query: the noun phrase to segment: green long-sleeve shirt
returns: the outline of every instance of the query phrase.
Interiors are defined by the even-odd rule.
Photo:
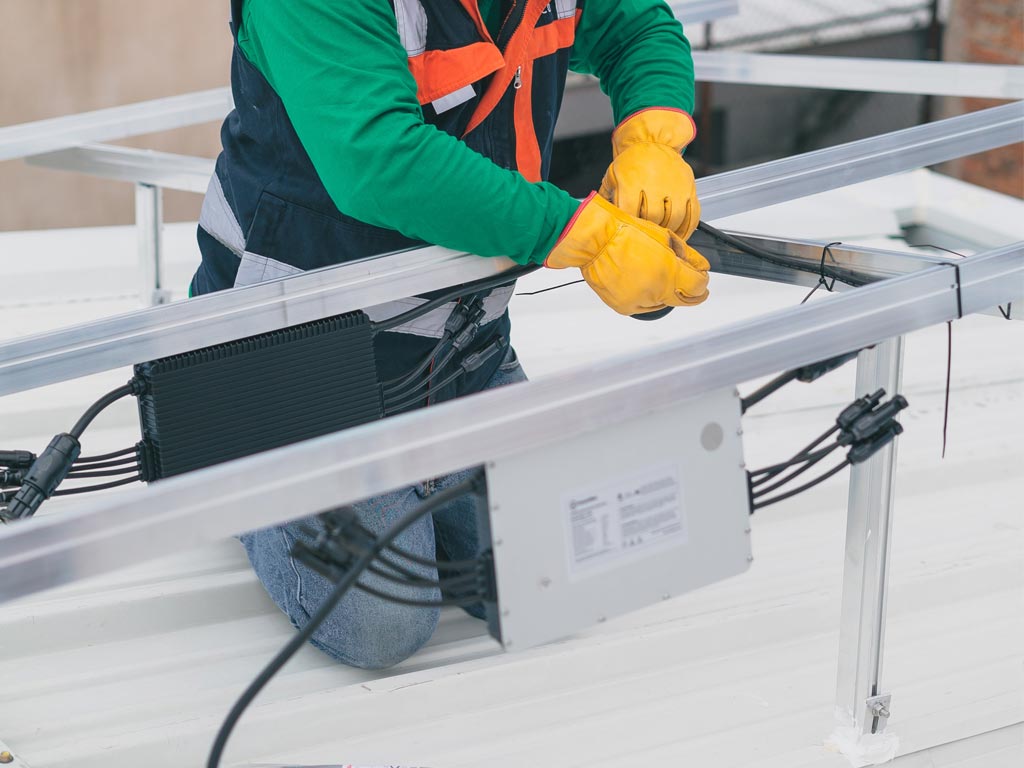
[[[340,211],[361,221],[397,230],[408,237],[485,256],[506,255],[521,263],[542,262],[579,204],[573,197],[550,182],[530,183],[516,172],[503,169],[452,136],[424,122],[392,7],[387,0],[246,0],[239,32],[239,48],[279,94],[291,121],[324,186]],[[611,99],[616,122],[644,107],[663,106],[693,111],[693,71],[689,45],[665,0],[587,0],[571,55],[572,70],[596,75]],[[501,20],[500,0],[480,0],[482,15],[490,27]]]

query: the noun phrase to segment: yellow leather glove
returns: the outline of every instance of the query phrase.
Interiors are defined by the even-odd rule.
[[[600,195],[626,212],[672,230],[685,240],[693,233],[700,218],[700,206],[697,196],[693,171],[682,157],[680,152],[695,138],[696,132],[692,118],[684,111],[666,108],[650,108],[634,113],[618,126],[612,135],[613,159],[600,186]]]
[[[593,193],[581,205],[545,261],[545,266],[556,269],[578,267],[587,283],[607,305],[620,314],[631,315],[655,311],[671,306],[698,305],[708,297],[708,261],[673,232],[628,214]]]

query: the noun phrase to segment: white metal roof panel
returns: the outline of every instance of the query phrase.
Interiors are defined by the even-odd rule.
[[[377,674],[338,666],[312,648],[304,649],[246,714],[228,752],[233,764],[409,764],[436,768],[659,765],[771,768],[831,768],[849,764],[825,746],[832,722],[845,504],[844,482],[839,479],[753,518],[755,561],[750,573],[628,616],[570,639],[519,654],[502,654],[474,619],[449,611],[428,649],[392,670]],[[909,338],[904,392],[911,402],[899,451],[891,600],[884,679],[894,694],[892,727],[900,736],[904,768],[1017,768],[1024,756],[1024,478],[1020,437],[1024,424],[1024,361],[1019,324],[972,316],[954,325],[953,391],[948,458],[939,460],[946,329],[930,329]],[[32,768],[115,768],[200,765],[214,730],[238,693],[293,631],[256,582],[237,543],[226,542],[0,607],[0,739]],[[532,376],[796,303],[805,291],[717,275],[709,303],[659,323],[639,323],[611,315],[581,286],[514,300],[515,344]],[[852,397],[852,370],[843,369],[810,386],[788,387],[747,416],[747,462],[758,467],[804,444]],[[107,386],[101,376],[0,399],[0,439],[37,446]],[[847,240],[896,235],[899,219],[870,211],[872,198],[896,210],[926,199],[930,184],[911,174],[899,192],[896,181],[850,190]],[[3,306],[4,332],[41,323],[65,324],[127,308],[124,297],[71,303],[38,295],[29,303]],[[0,257],[31,252],[38,271],[89,270],[75,244],[100,233],[50,232],[25,249],[26,235],[0,235]],[[88,437],[95,450],[120,447],[135,439],[131,407],[104,414]],[[825,236],[815,201],[799,201],[773,213],[778,226],[792,236]],[[133,240],[129,230],[110,231],[106,273],[130,287]],[[171,250],[184,275],[194,257],[190,226],[170,226]],[[974,222],[1000,238],[1001,211],[990,198]],[[536,275],[538,286],[565,281],[558,273]],[[69,505],[64,498],[50,503],[50,515]]]

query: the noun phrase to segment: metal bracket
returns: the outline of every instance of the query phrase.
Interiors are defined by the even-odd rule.
[[[884,732],[889,718],[891,715],[891,694],[882,694],[870,697],[865,702],[865,714],[864,718],[865,728],[870,727],[870,733],[880,733]]]

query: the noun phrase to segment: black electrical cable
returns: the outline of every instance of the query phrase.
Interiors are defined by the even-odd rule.
[[[731,246],[743,252],[779,266],[816,275],[820,278],[825,275],[824,269],[819,265],[811,265],[788,254],[763,248],[728,234],[702,221],[698,225],[697,229],[713,238]],[[826,277],[835,279],[854,287],[862,285],[866,283],[865,279],[857,274],[834,265]]]
[[[372,329],[376,332],[384,332],[423,315],[443,305],[452,299],[470,293],[500,287],[540,269],[540,265],[528,265],[511,269],[494,277],[486,278],[461,285],[404,313],[382,321],[371,323]]]
[[[777,481],[765,487],[757,487],[762,483],[773,478],[767,476],[758,482],[752,483],[756,495],[766,494],[778,489],[785,485],[817,464],[822,461],[835,450],[840,447],[838,443],[834,443],[829,447],[820,452],[816,457],[805,460],[804,464]]]
[[[415,394],[396,403],[389,402],[385,404],[385,415],[392,415],[413,405],[430,396],[430,391],[426,390]],[[442,380],[436,385],[435,390],[440,390],[456,381],[466,373],[466,369],[460,368]]]
[[[54,491],[53,496],[60,496],[71,495],[113,488],[129,484],[138,481],[142,479],[141,475],[135,475],[118,481],[89,486]]]
[[[75,463],[92,463],[101,461],[105,461],[136,453],[136,447],[132,447],[105,454],[93,456],[79,456]]]
[[[68,433],[78,440],[90,424],[100,412],[113,403],[136,392],[137,386],[134,381],[109,392],[90,406]]]
[[[813,480],[787,492],[758,503],[758,495],[755,494],[754,499],[755,503],[753,507],[755,511],[784,500],[810,489],[830,478],[851,464],[848,459]]]
[[[444,351],[446,346],[454,339],[452,334],[445,333],[439,342],[420,362],[413,370],[404,375],[387,380],[383,382],[383,388],[385,392],[402,388],[421,375],[431,364],[437,355]]]
[[[444,369],[451,361],[457,353],[457,349],[453,348],[446,351],[445,356],[435,363],[434,368],[426,378],[417,382],[415,381],[399,386],[397,385],[389,389],[385,389],[384,394],[385,398],[404,397],[412,393],[418,392],[428,387],[442,373]]]
[[[368,567],[368,571],[380,577],[397,584],[414,588],[435,588],[443,590],[454,590],[466,584],[472,584],[481,578],[482,572],[479,568],[480,564],[477,560],[477,571],[441,579],[432,579],[421,576],[399,564],[384,558],[383,554],[377,558],[377,562],[388,568],[392,569],[395,573],[389,573],[379,565],[372,564]],[[366,550],[340,536],[337,542],[353,555],[359,556],[365,554]]]
[[[802,452],[791,458],[785,461],[751,472],[751,476],[766,475],[766,480],[773,476],[794,466],[825,455],[833,449],[835,444],[826,448],[807,453]]]
[[[762,483],[795,465],[808,460],[811,456],[813,449],[839,429],[839,425],[835,425],[805,447],[789,460],[750,472],[751,477],[757,477],[755,484]]]
[[[71,472],[66,475],[66,479],[98,478],[103,477],[112,477],[121,476],[132,473],[138,473],[140,470],[138,463],[119,469],[102,470],[94,471],[90,468],[79,470],[73,467]]]
[[[369,551],[359,557],[303,628],[282,648],[249,685],[232,707],[216,735],[207,762],[207,768],[218,768],[229,737],[242,714],[253,700],[269,681],[310,638],[379,553],[409,527],[425,515],[432,513],[437,507],[465,494],[478,492],[480,473],[464,482],[439,492],[428,498],[414,510],[395,523],[376,540]]]
[[[137,465],[138,463],[138,457],[134,455],[122,458],[105,461],[84,462],[79,461],[75,461],[72,466],[72,471],[114,468]]]
[[[747,396],[741,399],[741,412],[745,413],[749,409],[783,387],[796,379],[799,372],[795,369],[786,372],[773,379]]]

